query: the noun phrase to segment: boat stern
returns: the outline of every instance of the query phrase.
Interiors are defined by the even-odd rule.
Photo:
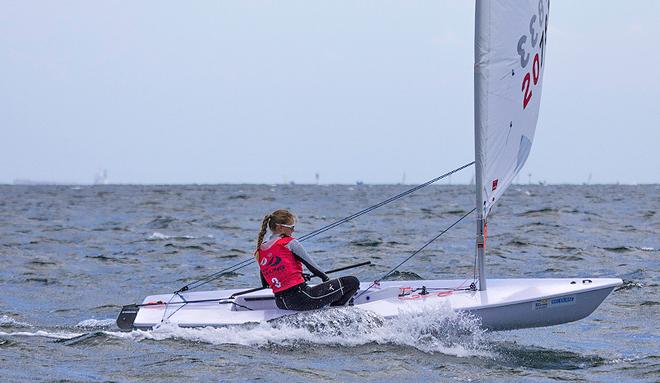
[[[139,311],[138,305],[132,304],[123,306],[121,311],[118,316],[116,322],[117,326],[123,331],[130,331],[134,329],[134,323]]]

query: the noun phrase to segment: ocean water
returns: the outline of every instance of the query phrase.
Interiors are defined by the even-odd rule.
[[[141,301],[145,295],[172,291],[196,279],[250,257],[262,215],[277,208],[290,208],[298,215],[297,233],[307,233],[407,189],[402,185],[334,185],[193,185],[185,186],[0,186],[0,378],[1,382],[40,381],[94,382],[227,381],[305,382],[338,381],[467,381],[534,382],[541,381],[660,382],[659,280],[660,272],[660,185],[630,186],[617,185],[569,186],[512,185],[489,221],[488,277],[619,277],[625,281],[591,316],[580,321],[553,327],[493,333],[481,330],[475,318],[455,313],[445,306],[425,306],[405,313],[394,322],[348,308],[303,314],[285,321],[230,328],[183,329],[167,323],[152,331],[119,332],[114,322],[122,305]],[[304,243],[322,267],[329,269],[367,260],[374,264],[354,271],[365,282],[379,277],[474,206],[473,187],[440,185],[424,189]],[[473,274],[474,218],[464,221],[401,268],[402,277],[471,279]],[[209,288],[251,287],[259,285],[255,267],[248,267],[212,283]]]

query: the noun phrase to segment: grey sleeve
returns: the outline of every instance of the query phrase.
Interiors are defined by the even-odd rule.
[[[287,246],[305,265],[313,274],[323,279],[324,280],[328,278],[326,274],[322,270],[316,263],[309,255],[299,241],[295,240],[290,241]]]

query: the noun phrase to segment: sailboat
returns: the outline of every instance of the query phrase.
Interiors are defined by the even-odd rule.
[[[447,304],[452,310],[470,313],[479,319],[482,327],[492,330],[507,330],[556,325],[585,318],[595,310],[614,288],[622,284],[621,279],[584,277],[545,279],[486,279],[487,222],[494,206],[522,168],[530,152],[539,113],[548,30],[549,0],[476,0],[474,85],[475,115],[475,173],[477,225],[475,247],[479,279],[468,287],[463,280],[420,280],[362,283],[354,298],[353,310],[367,310],[387,319],[399,316],[403,308],[422,303]],[[173,293],[147,296],[141,305],[125,305],[117,320],[119,327],[126,330],[152,328],[165,320],[183,327],[223,326],[268,321],[297,312],[277,309],[272,291],[261,289],[235,289],[193,292],[183,289]]]

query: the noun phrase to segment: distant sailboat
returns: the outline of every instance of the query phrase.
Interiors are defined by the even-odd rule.
[[[362,283],[354,301],[356,310],[367,310],[384,318],[396,318],[403,308],[423,302],[449,303],[453,310],[471,313],[480,319],[483,327],[494,330],[516,329],[554,325],[581,319],[593,312],[615,287],[622,284],[621,279],[581,277],[550,279],[487,279],[485,269],[487,222],[493,207],[520,171],[530,153],[539,112],[547,38],[549,0],[476,0],[475,64],[475,175],[477,221],[476,248],[478,281],[467,287],[464,280],[420,280]],[[122,329],[151,328],[166,319],[181,326],[218,326],[265,321],[297,312],[277,309],[271,290],[246,292],[241,289],[193,292],[182,290],[176,293],[147,296],[141,305],[125,306],[116,322]]]
[[[104,169],[95,174],[94,181],[94,185],[107,185],[108,183],[108,174],[107,169]]]

